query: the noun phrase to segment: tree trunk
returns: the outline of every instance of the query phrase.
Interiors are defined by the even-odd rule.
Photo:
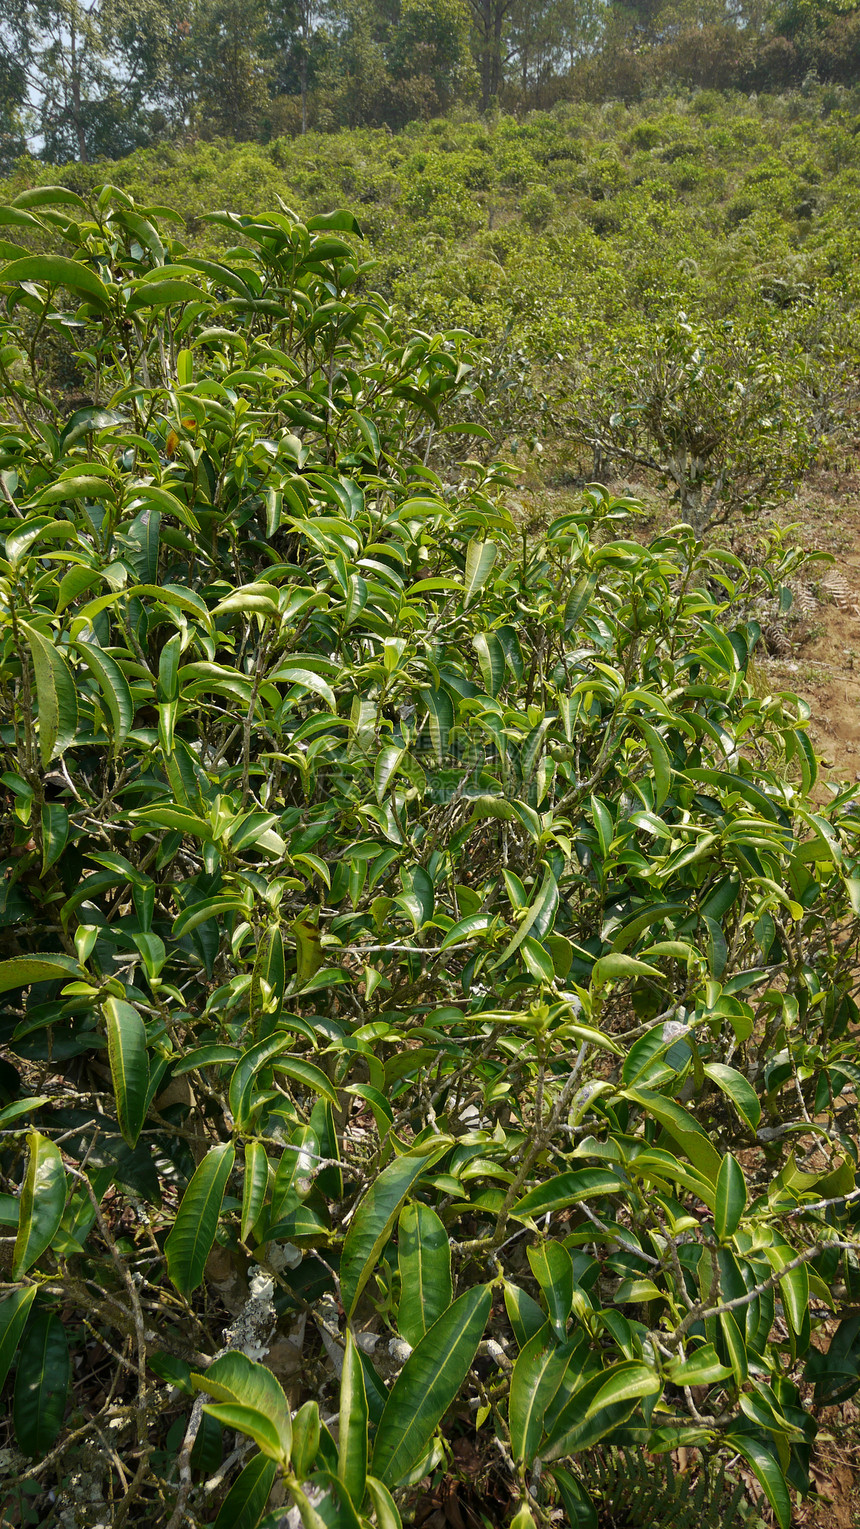
[[[498,96],[501,84],[501,44],[502,32],[505,10],[505,5],[496,0],[493,9],[493,38],[490,62],[491,66],[492,96]]]
[[[307,103],[308,54],[309,48],[309,12],[308,5],[304,5],[301,12],[302,34],[302,52],[300,74],[301,107],[302,117],[301,132],[302,136],[306,135],[308,126]]]
[[[492,59],[493,13],[494,0],[471,0],[471,10],[480,42],[481,110],[486,112],[489,108],[491,96],[493,92],[492,79]]]
[[[76,29],[72,18],[70,29],[70,76],[73,112],[73,119],[78,143],[79,161],[84,164],[88,162],[85,135],[81,109],[80,72],[78,63]]]

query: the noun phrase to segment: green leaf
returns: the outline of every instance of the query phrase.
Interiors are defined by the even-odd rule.
[[[606,1377],[590,1401],[584,1419],[586,1423],[607,1408],[642,1398],[660,1391],[661,1383],[658,1375],[646,1365],[635,1361],[627,1361],[611,1367],[606,1371]]]
[[[114,742],[117,746],[125,741],[134,724],[134,706],[130,688],[124,674],[115,660],[94,645],[77,638],[75,644],[97,684],[111,718]]]
[[[769,1261],[776,1272],[780,1274],[780,1290],[786,1317],[793,1331],[798,1335],[803,1329],[805,1320],[808,1316],[810,1287],[809,1280],[809,1271],[805,1263],[783,1272],[785,1265],[792,1262],[795,1256],[794,1250],[786,1243],[781,1243],[768,1247],[765,1251]]]
[[[225,913],[235,911],[244,911],[244,905],[238,896],[207,898],[192,904],[181,912],[174,921],[172,933],[174,939],[179,940],[201,925]]]
[[[664,742],[656,729],[637,714],[633,714],[632,719],[645,738],[650,756],[654,782],[654,810],[659,813],[665,802],[671,788],[671,776],[672,770],[670,757]]]
[[[50,953],[35,953],[30,955],[13,958],[0,962],[0,993],[6,992],[39,983],[81,976],[81,970],[77,961],[67,956]]]
[[[130,1004],[112,996],[107,998],[104,1004],[108,1044],[108,1053],[120,1131],[130,1147],[135,1148],[146,1116],[150,1074],[145,1025],[137,1010]]]
[[[448,738],[454,719],[454,708],[450,697],[445,690],[422,689],[421,694],[422,699],[428,710],[430,733],[434,751],[438,760],[443,758],[447,749]]]
[[[34,1130],[28,1137],[29,1158],[20,1197],[19,1223],[12,1259],[12,1279],[17,1280],[33,1266],[50,1245],[60,1225],[65,1205],[67,1184],[60,1151],[52,1141]]]
[[[558,1175],[535,1187],[513,1205],[510,1213],[515,1219],[530,1220],[566,1208],[571,1205],[617,1192],[624,1187],[624,1181],[618,1173],[611,1169],[593,1169],[587,1168]]]
[[[239,1130],[247,1129],[260,1105],[254,1100],[255,1083],[260,1070],[270,1064],[276,1056],[294,1043],[294,1037],[288,1032],[281,1030],[249,1047],[237,1062],[230,1079],[228,1098],[230,1109]]]
[[[295,1057],[286,1058],[278,1055],[273,1064],[276,1070],[282,1072],[321,1097],[327,1099],[332,1105],[337,1106],[339,1101],[337,1091],[322,1070],[311,1063]]]
[[[465,941],[476,935],[487,932],[498,923],[498,916],[494,914],[486,914],[481,913],[470,915],[453,925],[448,931],[439,948],[442,952],[450,946]]]
[[[5,1383],[38,1288],[34,1284],[14,1291],[0,1302],[0,1390]]]
[[[163,1351],[150,1351],[147,1362],[154,1373],[179,1389],[184,1395],[194,1395],[194,1389],[191,1380],[191,1370],[188,1364],[177,1356]]]
[[[631,1099],[660,1124],[679,1146],[694,1166],[711,1184],[715,1184],[722,1162],[722,1158],[696,1120],[684,1107],[652,1090],[641,1087],[624,1090],[624,1097]]]
[[[292,1427],[290,1409],[282,1388],[270,1370],[237,1350],[229,1350],[216,1358],[205,1373],[192,1372],[192,1382],[196,1390],[205,1392],[219,1402],[242,1407],[250,1414],[263,1418],[274,1432],[276,1443],[275,1458],[289,1460],[292,1444]]]
[[[506,671],[506,662],[504,650],[500,641],[494,634],[481,632],[472,636],[472,644],[476,654],[485,688],[488,695],[495,698],[504,683]]]
[[[228,1493],[215,1520],[214,1529],[255,1529],[266,1507],[277,1472],[277,1462],[261,1454],[252,1459],[243,1469]]]
[[[377,1522],[378,1529],[402,1529],[402,1521],[394,1500],[386,1486],[372,1475],[367,1476],[367,1490],[370,1496]]]
[[[780,1529],[791,1529],[791,1500],[783,1472],[776,1458],[766,1446],[752,1435],[732,1433],[726,1437],[730,1447],[742,1455],[749,1465],[760,1483],[775,1515]]]
[[[108,480],[80,470],[71,475],[50,484],[41,491],[38,502],[40,506],[66,503],[70,501],[113,498],[113,486]]]
[[[599,576],[596,572],[581,575],[574,585],[566,602],[564,614],[564,629],[565,635],[569,634],[587,609],[597,586]]]
[[[309,1399],[292,1417],[293,1438],[292,1447],[293,1468],[298,1479],[303,1480],[308,1476],[318,1455],[322,1434],[318,1402]]]
[[[337,209],[328,213],[314,215],[306,220],[306,226],[310,232],[321,231],[341,231],[353,234],[360,238],[364,237],[359,224],[353,213],[346,209]]]
[[[347,1329],[341,1379],[338,1440],[339,1456],[338,1474],[352,1502],[361,1506],[364,1496],[367,1471],[368,1447],[368,1409],[363,1366],[351,1332]]]
[[[177,1077],[189,1071],[209,1065],[231,1062],[235,1064],[238,1060],[238,1052],[235,1046],[213,1045],[198,1047],[187,1053],[177,1062],[172,1065],[172,1076]]]
[[[381,803],[402,759],[407,751],[403,749],[389,745],[381,749],[374,766],[374,785],[377,802]]]
[[[722,1242],[733,1235],[737,1229],[747,1204],[747,1191],[743,1170],[732,1153],[727,1153],[723,1158],[717,1178],[714,1220],[716,1235]]]
[[[546,984],[553,984],[555,971],[551,956],[547,950],[536,940],[526,937],[521,946],[521,957],[526,968],[534,979],[539,983]]]
[[[67,205],[85,209],[86,204],[79,195],[65,187],[53,186],[39,186],[25,190],[18,194],[13,200],[13,206],[26,208],[59,205]]]
[[[42,633],[24,621],[19,621],[19,627],[28,641],[34,669],[38,707],[39,743],[43,767],[47,767],[56,754],[62,754],[74,740],[78,724],[77,698],[73,676],[65,657]]]
[[[602,988],[610,982],[623,981],[639,976],[662,977],[659,969],[639,959],[618,951],[613,951],[597,960],[594,964],[591,981],[594,988]]]
[[[544,1241],[527,1249],[528,1262],[546,1300],[549,1319],[559,1341],[564,1341],[567,1321],[570,1314],[573,1294],[574,1278],[571,1256],[567,1248],[554,1241]]]
[[[558,901],[559,894],[556,879],[551,868],[548,864],[544,869],[544,876],[539,890],[526,917],[505,949],[494,964],[496,968],[503,966],[518,949],[526,938],[530,936],[539,939],[548,932]]]
[[[367,581],[358,574],[350,574],[347,581],[348,587],[344,610],[344,624],[347,628],[355,622],[368,603],[369,593]]]
[[[388,1486],[394,1489],[424,1453],[440,1420],[456,1397],[472,1363],[490,1312],[492,1296],[490,1287],[476,1286],[462,1294],[428,1331],[406,1362],[391,1391],[378,1427],[372,1461],[372,1473]]]
[[[70,1358],[66,1331],[58,1313],[37,1309],[30,1319],[21,1347],[16,1377],[13,1405],[13,1421],[18,1445],[24,1453],[34,1457],[44,1456],[49,1452],[61,1429],[65,1411],[70,1372]]]
[[[165,1244],[168,1274],[178,1291],[187,1298],[203,1280],[206,1262],[214,1242],[222,1200],[235,1158],[235,1150],[232,1142],[212,1148],[196,1170],[186,1190]]]
[[[167,278],[162,280],[142,280],[132,293],[126,306],[126,311],[131,314],[146,308],[161,307],[190,301],[198,302],[206,296],[202,288],[180,278]]]
[[[116,411],[102,409],[90,406],[73,412],[62,431],[59,444],[63,450],[87,435],[123,423],[123,415]],[[89,570],[96,574],[98,570]]]
[[[284,1454],[279,1435],[274,1423],[266,1414],[251,1407],[234,1402],[208,1404],[203,1407],[204,1413],[212,1417],[223,1426],[244,1434],[255,1442],[264,1455],[282,1465],[286,1464],[287,1458]]]
[[[332,713],[337,715],[337,700],[333,690],[325,679],[304,667],[287,663],[280,666],[270,679],[274,681],[281,681],[295,685],[299,685],[320,695]]]
[[[0,1109],[0,1129],[4,1130],[23,1117],[31,1116],[35,1111],[52,1102],[50,1096],[28,1096],[11,1103]],[[15,1207],[14,1217],[7,1224],[18,1226],[18,1201],[11,1197]]]
[[[347,1317],[351,1317],[363,1289],[373,1270],[380,1251],[390,1235],[397,1215],[411,1187],[450,1146],[450,1140],[443,1138],[426,1154],[413,1153],[405,1155],[391,1163],[379,1174],[361,1200],[349,1225],[343,1245],[340,1268],[341,1297]]]
[[[687,909],[685,904],[677,902],[667,902],[655,901],[649,905],[645,912],[639,914],[621,927],[619,931],[612,937],[612,947],[614,951],[623,951],[629,945],[634,942],[645,929],[662,922],[668,917],[678,914],[685,914]],[[663,827],[661,820],[655,819]]]
[[[162,486],[151,484],[137,484],[135,488],[134,499],[126,508],[139,512],[155,509],[168,515],[173,515],[194,532],[199,532],[200,526],[194,514],[174,493]],[[186,591],[171,584],[155,586],[144,584],[128,590],[129,595],[141,596],[148,595],[165,605],[188,611],[207,625],[211,624],[209,614],[198,595],[199,604],[195,605],[193,596]]]
[[[43,851],[42,866],[43,875],[60,858],[68,842],[69,830],[69,815],[65,808],[57,803],[43,802],[41,811],[42,847]]]
[[[300,1202],[306,1198],[312,1186],[320,1152],[320,1143],[316,1132],[310,1126],[300,1126],[293,1132],[289,1143],[285,1145],[277,1166],[272,1187],[270,1218],[270,1230],[296,1209]]]
[[[65,287],[77,293],[85,300],[105,310],[110,310],[110,296],[104,284],[98,276],[81,263],[69,258],[52,255],[37,255],[22,258],[5,266],[0,274],[0,283],[5,284],[31,282]]]
[[[555,1467],[550,1473],[551,1478],[557,1483],[570,1529],[598,1529],[598,1517],[591,1499],[584,1486],[567,1471],[560,1467]]]
[[[761,1105],[754,1089],[747,1079],[735,1069],[720,1063],[704,1063],[703,1071],[727,1096],[731,1100],[742,1120],[753,1132],[757,1130],[762,1114]]]
[[[257,1140],[246,1143],[245,1151],[240,1236],[245,1243],[251,1235],[259,1219],[263,1206],[269,1178],[269,1165],[265,1145]]]
[[[405,1206],[401,1211],[398,1224],[398,1259],[401,1284],[401,1293],[397,1316],[397,1331],[414,1348],[428,1330],[450,1304],[452,1299],[451,1252],[446,1229],[433,1209],[419,1201]]]
[[[464,603],[468,605],[485,583],[496,561],[498,549],[493,542],[480,542],[472,539],[467,546],[465,569]]]
[[[524,1291],[506,1280],[504,1284],[504,1298],[506,1311],[519,1348],[523,1348],[530,1339],[543,1329],[546,1324],[546,1315],[536,1301]]]
[[[515,1460],[530,1464],[538,1450],[544,1429],[544,1417],[558,1390],[570,1357],[569,1350],[560,1347],[548,1323],[523,1346],[515,1363],[510,1386],[509,1419],[511,1446]]]
[[[736,1386],[740,1389],[748,1378],[749,1371],[746,1346],[737,1321],[730,1310],[719,1314],[718,1320],[733,1372]]]
[[[324,955],[318,925],[307,918],[301,918],[294,921],[292,928],[296,941],[297,969],[296,975],[299,982],[308,983],[324,964]]]
[[[31,214],[13,206],[2,206],[0,210],[0,226],[9,226],[22,227],[42,231],[42,226],[36,218]],[[3,241],[3,253],[10,252],[9,259],[17,258],[18,247]],[[14,254],[10,253],[14,250]]]
[[[841,1321],[825,1352],[813,1348],[806,1364],[804,1378],[808,1383],[814,1383],[814,1400],[817,1405],[835,1405],[849,1399],[860,1386],[860,1314],[854,1313]]]
[[[713,1344],[708,1343],[700,1347],[685,1359],[668,1364],[665,1373],[672,1384],[683,1386],[710,1385],[726,1378],[732,1374],[732,1369],[722,1364]]]

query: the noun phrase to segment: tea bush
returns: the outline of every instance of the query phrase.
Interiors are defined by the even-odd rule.
[[[844,368],[840,418],[827,461],[836,466],[853,461],[856,433],[849,421],[857,406],[857,262],[852,231],[858,219],[856,101],[844,90],[834,107],[817,88],[784,96],[664,94],[649,104],[559,105],[518,120],[499,114],[481,120],[467,111],[392,133],[384,128],[277,138],[267,144],[165,143],[109,165],[50,167],[22,159],[6,184],[6,197],[58,180],[84,196],[107,177],[144,203],[180,205],[188,218],[188,245],[205,258],[230,244],[228,235],[202,218],[207,207],[240,205],[250,184],[261,205],[276,205],[278,195],[302,214],[357,204],[378,267],[374,280],[399,317],[426,330],[462,325],[486,343],[489,359],[510,345],[530,358],[534,394],[547,397],[563,423],[568,403],[581,406],[588,391],[577,390],[585,356],[593,380],[613,364],[614,354],[653,340],[654,329],[684,312],[697,327],[730,318],[745,345],[760,346],[776,305],[799,346],[803,344],[807,310],[850,318],[835,325]],[[494,292],[464,277],[485,254],[487,236],[506,241],[505,269]],[[508,436],[533,438],[548,421],[536,414],[506,419]],[[771,295],[790,287],[803,293],[789,309]]]
[[[755,684],[756,601],[777,596],[803,559],[773,534],[751,568],[682,525],[646,544],[626,534],[637,507],[594,486],[536,542],[520,534],[506,505],[507,472],[467,458],[470,440],[490,446],[468,337],[401,328],[369,286],[352,215],[211,214],[221,253],[201,257],[181,241],[179,216],[106,186],[90,203],[62,188],[23,192],[2,216],[38,253],[3,246],[0,628],[2,788],[0,1215],[4,1228],[0,1368],[12,1405],[5,1494],[22,1520],[47,1524],[396,1527],[471,1448],[471,1502],[487,1522],[597,1524],[587,1463],[596,1444],[749,1466],[783,1529],[809,1480],[817,1406],[858,1388],[856,1173],[858,823],[851,789],[820,801],[804,703]],[[46,363],[56,342],[73,357],[80,381],[71,403]]]

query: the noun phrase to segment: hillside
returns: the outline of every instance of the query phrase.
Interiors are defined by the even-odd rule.
[[[300,213],[347,201],[355,207],[374,255],[381,260],[381,283],[411,303],[423,293],[427,314],[447,316],[493,332],[515,317],[517,330],[545,351],[580,339],[594,323],[614,321],[626,308],[652,317],[662,303],[680,301],[718,315],[764,301],[789,303],[823,294],[856,301],[860,139],[860,116],[848,91],[813,86],[807,93],[744,97],[701,91],[638,105],[558,105],[552,112],[513,117],[445,119],[409,125],[401,131],[362,129],[254,144],[160,145],[115,162],[55,167],[24,161],[3,186],[8,197],[33,184],[59,183],[81,191],[110,179],[142,203],[162,201],[181,210],[195,234],[195,215],[214,206],[282,196]],[[475,263],[456,284],[454,275],[465,254]]]

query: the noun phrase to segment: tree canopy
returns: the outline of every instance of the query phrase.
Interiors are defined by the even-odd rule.
[[[588,0],[321,0],[139,0],[9,0],[0,19],[0,143],[7,165],[24,144],[51,162],[122,156],[140,143],[187,137],[262,138],[320,127],[388,124],[392,129],[463,102],[480,106],[547,106],[560,99],[634,98],[659,78],[706,88],[780,89],[813,76],[847,84],[856,80],[860,48],[860,16],[855,5],[803,0],[728,5],[717,0],[614,0],[602,7]]]

